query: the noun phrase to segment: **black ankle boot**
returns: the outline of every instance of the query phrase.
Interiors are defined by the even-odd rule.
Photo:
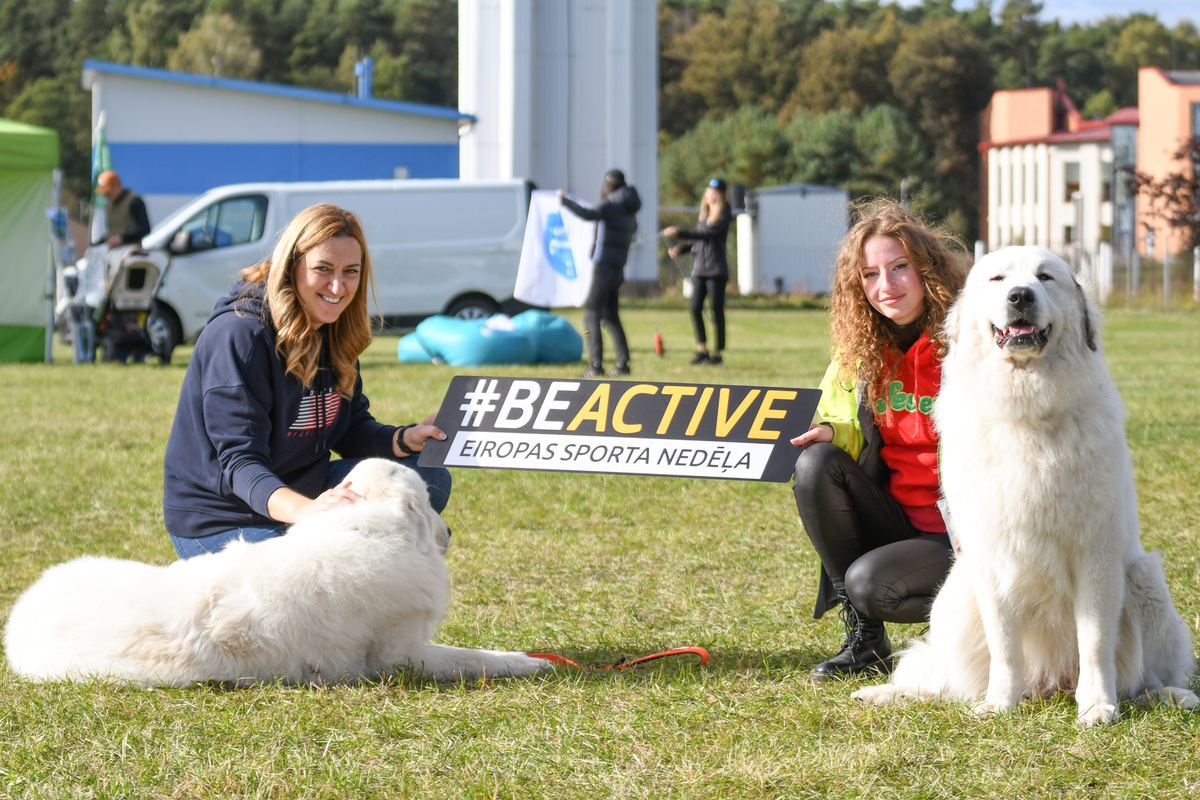
[[[837,654],[814,668],[812,678],[814,682],[819,682],[866,673],[890,673],[892,664],[890,643],[883,623],[862,615],[853,607],[845,596],[838,594],[842,602],[841,615],[847,631],[845,641]]]

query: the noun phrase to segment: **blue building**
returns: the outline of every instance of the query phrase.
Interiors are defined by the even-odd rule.
[[[91,91],[94,127],[102,117],[114,167],[125,185],[144,197],[152,225],[209,188],[233,183],[252,182],[459,177],[459,127],[471,124],[475,117],[454,109],[250,81],[206,76],[87,60],[83,65],[82,87]]]

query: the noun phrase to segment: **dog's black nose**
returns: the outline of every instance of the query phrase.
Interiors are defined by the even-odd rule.
[[[1018,286],[1010,289],[1007,298],[1010,305],[1019,311],[1023,310],[1034,303],[1036,298],[1031,288],[1026,286]]]

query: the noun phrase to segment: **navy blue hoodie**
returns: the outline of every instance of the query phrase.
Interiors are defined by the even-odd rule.
[[[187,369],[165,455],[163,501],[165,525],[172,535],[185,538],[200,537],[248,525],[271,524],[266,505],[271,494],[284,485],[312,499],[324,490],[331,449],[346,457],[392,457],[392,440],[396,427],[375,422],[357,376],[351,401],[338,394],[332,369],[322,368],[309,388],[287,373],[275,350],[276,333],[266,313],[263,284],[235,284],[230,296],[220,299],[198,340]]]

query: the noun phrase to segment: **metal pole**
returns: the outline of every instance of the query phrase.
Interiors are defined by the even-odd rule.
[[[1140,285],[1140,263],[1141,255],[1135,247],[1131,254],[1130,279],[1131,294],[1130,305],[1137,301]]]
[[[1128,245],[1125,262],[1126,280],[1126,305],[1131,307],[1133,294],[1133,279],[1134,257],[1136,250],[1136,241],[1133,241]],[[1137,234],[1134,234],[1134,240]]]
[[[1163,305],[1164,311],[1169,310],[1169,303],[1171,272],[1171,260],[1170,239],[1168,234],[1164,239],[1164,251],[1162,264],[1163,282]]]
[[[1193,249],[1193,300],[1200,303],[1200,244]]]
[[[1072,260],[1072,268],[1076,275],[1080,274],[1083,248],[1083,197],[1082,192],[1072,192],[1071,199],[1073,215],[1073,246],[1071,254]]]
[[[1153,228],[1148,227],[1146,235],[1146,244],[1147,258],[1152,261],[1155,253],[1156,236]],[[1140,261],[1139,264],[1139,272],[1137,276],[1137,279],[1139,286],[1135,288],[1135,293],[1140,287]]]
[[[49,268],[47,290],[48,312],[44,346],[44,363],[49,365],[53,363],[52,352],[53,338],[55,330],[55,316],[58,261],[58,245],[57,234],[54,229],[59,220],[59,216],[62,212],[60,193],[63,176],[63,171],[57,168],[52,172],[54,210],[55,216],[50,227],[51,234]]]

